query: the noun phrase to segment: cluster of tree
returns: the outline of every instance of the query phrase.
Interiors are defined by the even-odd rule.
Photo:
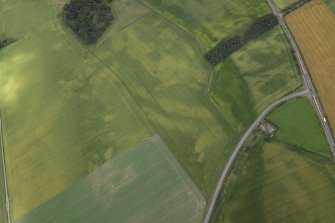
[[[259,18],[259,19],[255,22],[240,36],[236,36],[229,39],[225,39],[220,42],[212,49],[206,53],[205,58],[214,66],[216,65],[247,43],[269,30],[278,24],[278,20],[276,18],[273,14],[269,14]]]
[[[12,38],[6,38],[8,39],[0,40],[0,49],[5,47],[15,42],[16,40]]]
[[[311,1],[312,0],[298,0],[300,1],[296,2],[285,9],[283,12],[285,15],[299,8],[303,5]]]
[[[261,17],[249,27],[247,31],[244,33],[243,38],[243,42],[246,43],[250,41],[264,33],[271,29],[278,24],[278,21],[276,17],[272,14],[269,14],[262,17]]]
[[[83,40],[86,44],[90,44],[95,43],[108,27],[111,23],[114,18],[110,8],[107,3],[113,0],[70,0],[70,2],[64,5],[63,14],[65,23],[72,29],[75,34]]]
[[[225,39],[221,41],[212,49],[205,55],[205,57],[211,64],[215,66],[216,65],[231,54],[242,46],[241,36],[236,36],[230,39]]]

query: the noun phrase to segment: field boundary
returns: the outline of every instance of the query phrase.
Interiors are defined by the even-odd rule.
[[[50,200],[17,219],[16,223],[57,222],[94,222],[97,220],[100,222],[109,222],[110,217],[114,222],[114,216],[116,222],[147,222],[148,219],[157,220],[154,222],[164,222],[168,219],[175,219],[174,214],[182,216],[185,221],[176,221],[179,222],[201,222],[202,216],[206,207],[206,202],[204,197],[190,177],[174,156],[169,148],[157,133],[130,147],[125,153],[117,154],[114,158],[107,161],[100,166],[81,180]],[[139,203],[134,200],[135,206],[127,206],[127,199],[132,198],[134,194],[141,192],[141,197],[134,197],[138,199]],[[109,205],[104,209],[97,211],[96,207],[103,203]],[[132,210],[134,211],[129,215],[124,214]],[[128,190],[130,195],[125,195]],[[159,189],[163,186],[165,190]],[[148,196],[143,191],[148,192]],[[151,201],[155,203],[146,203]],[[116,210],[122,210],[120,213]],[[86,214],[92,212],[92,214]]]
[[[185,186],[195,199],[196,200],[198,200],[198,202],[203,202],[205,206],[206,205],[206,201],[203,196],[199,189],[190,177],[185,170],[180,164],[177,159],[176,159],[167,145],[163,140],[158,134],[155,134],[147,140],[144,141],[150,141],[158,145],[161,152],[165,157],[171,165],[177,176],[178,175],[181,179],[181,180]],[[201,196],[201,201],[196,198],[200,198]],[[199,204],[197,207],[200,208]],[[183,171],[177,171],[179,170],[177,169],[181,170]]]
[[[206,52],[206,46],[196,37],[194,33],[193,33],[185,27],[172,19],[165,15],[157,9],[144,0],[143,0],[139,2],[141,2],[141,3],[148,8],[153,12],[157,14],[161,17],[174,25],[184,32],[188,33],[197,43],[204,52]]]
[[[106,41],[105,40],[118,34],[126,30],[130,27],[136,24],[146,17],[150,12],[150,11],[139,17],[130,23],[116,31],[115,33],[111,34],[109,33],[110,31],[113,27],[110,26],[106,31],[101,37],[96,44],[94,44],[91,48],[95,49],[96,48],[97,48],[102,44]]]

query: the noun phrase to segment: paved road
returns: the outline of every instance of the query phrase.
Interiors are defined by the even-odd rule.
[[[304,90],[304,91],[293,93],[276,101],[266,108],[257,118],[249,128],[244,134],[235,148],[228,161],[223,171],[216,188],[211,200],[211,202],[207,211],[204,221],[204,223],[208,223],[209,222],[213,212],[218,197],[220,193],[223,186],[225,180],[237,156],[246,140],[251,133],[266,116],[273,110],[280,105],[291,99],[299,97],[307,96],[309,95],[309,91],[308,90]]]
[[[308,96],[312,103],[316,111],[321,123],[327,139],[329,145],[334,158],[335,158],[335,145],[333,136],[330,128],[326,119],[325,114],[318,99],[317,94],[305,64],[301,53],[282,15],[277,7],[272,0],[267,0],[270,7],[271,7],[272,11],[277,18],[281,27],[284,31],[294,51],[304,82],[306,90],[299,92],[291,94],[283,98],[276,101],[266,108],[258,117],[245,133],[240,140],[238,144],[235,148],[228,161],[223,171],[213,195],[203,223],[209,223],[210,220],[213,213],[214,209],[218,196],[222,189],[225,180],[236,158],[244,143],[253,130],[257,127],[258,123],[262,120],[274,109],[281,104],[291,99],[298,97],[304,96]]]
[[[3,185],[5,189],[6,209],[7,215],[7,222],[10,223],[11,223],[10,216],[10,210],[9,197],[8,193],[7,178],[6,170],[5,159],[4,148],[2,136],[2,121],[0,116],[0,145],[2,161],[2,165],[4,180],[4,185]]]
[[[303,59],[303,57],[298,47],[296,42],[291,33],[280,11],[274,3],[273,0],[267,0],[270,7],[272,11],[277,18],[281,27],[284,31],[294,51],[302,76],[304,80],[305,87],[310,91],[310,99],[315,109],[320,121],[325,134],[334,159],[335,157],[335,144],[331,129],[327,121],[325,113],[323,110],[316,91],[315,89],[306,65]]]

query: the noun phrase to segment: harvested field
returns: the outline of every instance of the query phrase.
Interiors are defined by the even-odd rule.
[[[137,223],[160,222],[187,223],[196,223],[201,221],[202,216],[205,206],[205,201],[203,197],[175,159],[159,136],[155,136],[125,153],[104,164],[95,171],[73,187],[58,196],[15,222],[16,223],[93,223],[128,222]]]
[[[320,0],[316,0],[293,12],[286,17],[287,22],[302,52],[312,76],[315,85],[319,94],[322,103],[333,129],[335,129],[335,87],[334,89],[335,81],[335,21],[335,16],[327,7],[324,2]]]

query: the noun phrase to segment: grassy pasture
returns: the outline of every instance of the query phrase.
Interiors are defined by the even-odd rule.
[[[262,143],[247,150],[241,153],[239,158],[228,180],[212,222],[218,223],[245,222],[276,222],[305,223],[320,222],[329,223],[333,222],[335,215],[334,211],[335,207],[335,165],[325,159],[295,152],[283,144],[271,143]]]
[[[238,34],[243,31],[259,17],[271,12],[265,0],[253,0],[249,1],[237,0],[232,1],[228,0],[220,0],[222,1],[212,0],[193,1],[187,0],[171,0],[167,1],[161,0],[144,0],[150,5],[161,12],[165,16],[167,16],[196,35],[197,39],[201,40],[204,45],[210,48],[214,46],[220,39],[231,37]]]
[[[75,45],[72,37],[59,28],[56,12],[46,1],[20,1],[14,0],[1,3],[4,28],[6,35],[15,37],[20,40],[1,51],[0,68],[0,102],[3,121],[9,189],[11,200],[11,211],[13,220],[18,218],[56,195],[85,176],[106,160],[140,142],[151,134],[138,115],[136,104],[131,98],[118,79],[113,76],[109,76],[110,71],[93,56]]]
[[[296,99],[292,100],[281,106],[269,115],[268,119],[278,127],[279,127],[279,131],[276,135],[276,138],[281,142],[293,145],[313,151],[327,156],[331,156],[329,148],[321,126],[312,106],[307,99]]]
[[[282,10],[294,4],[300,0],[274,0],[274,2],[277,6],[278,8]]]
[[[159,222],[193,223],[200,222],[205,206],[205,201],[201,194],[181,167],[158,136],[154,136],[153,138],[118,156],[104,164],[77,184],[50,201],[34,210],[13,223],[70,223],[90,223],[97,222],[101,223],[116,222],[132,222],[136,223]]]
[[[233,54],[216,67],[213,76],[210,94],[220,108],[238,129],[242,129],[252,122],[255,116],[271,102],[283,96],[301,85],[301,80],[287,41],[281,29],[276,27],[248,44]]]
[[[335,65],[335,15],[327,7],[323,1],[316,0],[295,11],[287,16],[286,19],[291,30],[300,48],[307,63],[309,69],[325,110],[329,119],[329,121],[333,129],[335,128],[335,87],[334,89],[335,77],[334,75],[335,71],[334,63]]]
[[[70,1],[71,0],[50,0],[50,4],[51,2],[55,8],[58,12],[62,12],[63,10],[64,5]]]
[[[210,67],[203,57],[204,53],[192,37],[171,23],[152,13],[111,39],[102,43],[94,53],[103,63],[107,65],[114,75],[118,77],[138,104],[145,117],[146,121],[166,142],[178,160],[190,175],[202,192],[207,196],[211,193],[213,187],[236,139],[236,133],[210,101],[206,89],[207,78]]]
[[[332,11],[334,14],[335,12],[335,0],[324,0],[324,1],[327,5]]]

